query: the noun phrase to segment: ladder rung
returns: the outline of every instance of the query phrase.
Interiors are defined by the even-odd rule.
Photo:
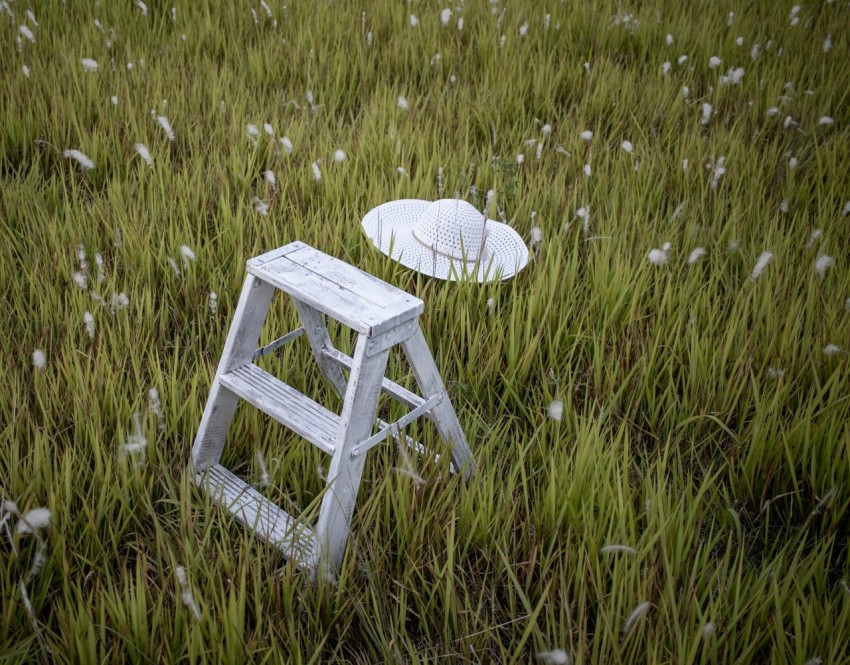
[[[412,408],[418,408],[426,401],[421,397],[406,389],[400,385],[384,377],[381,388],[384,392],[398,401]],[[347,355],[334,348],[326,348],[324,351],[325,356],[334,362],[350,371],[353,364],[353,359]]]
[[[260,357],[268,354],[276,350],[282,346],[300,337],[305,331],[303,326],[294,330],[266,345],[257,349],[253,353],[252,361]]]
[[[294,517],[281,509],[245,482],[220,465],[216,465],[196,474],[195,481],[198,486],[206,490],[216,503],[233,514],[236,520],[281,550],[301,568],[312,570],[314,563],[314,550],[315,536],[311,528],[298,522]]]
[[[425,414],[434,406],[442,401],[442,394],[432,396],[418,407],[400,418],[395,422],[385,426],[378,432],[374,435],[356,445],[351,452],[351,457],[354,458],[366,452],[389,436],[395,427],[398,431],[414,420]]]
[[[339,417],[308,397],[253,364],[248,364],[230,372],[220,375],[219,380],[223,386],[272,417],[328,454],[333,454],[339,426]]]

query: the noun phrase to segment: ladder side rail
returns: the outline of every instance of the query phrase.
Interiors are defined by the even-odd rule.
[[[221,375],[251,362],[275,288],[249,274],[245,279],[239,300],[193,446],[192,462],[195,473],[218,463],[223,449],[227,433],[238,403],[237,396],[220,384],[219,379]]]
[[[430,410],[430,417],[444,442],[451,447],[451,460],[455,469],[462,473],[466,481],[474,473],[476,466],[464,432],[459,422],[451,401],[448,396]],[[426,399],[435,395],[447,393],[444,385],[420,326],[417,324],[415,333],[401,343],[409,364],[416,378],[421,393]]]
[[[389,348],[370,356],[367,355],[369,336],[360,334],[355,348],[353,364],[341,416],[340,428],[334,453],[327,475],[329,486],[323,498],[316,530],[316,558],[324,576],[332,578],[342,561],[365,460],[365,455],[351,459],[351,451],[357,444],[370,435],[376,412],[381,383],[387,364]]]

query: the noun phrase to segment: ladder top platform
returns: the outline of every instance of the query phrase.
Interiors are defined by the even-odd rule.
[[[421,300],[340,260],[318,251],[299,240],[247,261],[247,272],[287,293],[297,300],[303,301],[323,313],[363,334],[374,336],[390,330],[419,316],[425,308]]]

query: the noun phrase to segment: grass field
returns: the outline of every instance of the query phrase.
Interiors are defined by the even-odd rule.
[[[7,662],[455,662],[850,663],[850,357],[850,59],[848,2],[634,2],[298,2],[237,3],[27,2],[0,2],[0,303],[0,494],[0,660]],[[371,452],[337,584],[311,580],[192,487],[190,451],[249,259],[298,238],[424,299],[422,324],[480,468],[469,485],[421,456],[404,465],[389,443]],[[533,246],[531,264],[513,281],[482,285],[433,281],[393,263],[370,245],[359,224],[368,209],[390,199],[461,197],[482,208],[491,188],[500,214]],[[242,407],[230,431],[223,462],[292,512],[315,504],[329,459],[249,407]],[[263,362],[295,386],[339,408],[310,361],[303,338]],[[297,326],[294,310],[276,300],[263,342]],[[431,447],[440,443],[430,424],[409,429]],[[413,379],[396,357],[389,374],[409,387]],[[336,326],[343,348],[352,340]]]

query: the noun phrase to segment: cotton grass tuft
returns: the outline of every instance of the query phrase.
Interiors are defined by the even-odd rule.
[[[759,256],[750,276],[751,281],[755,281],[761,276],[765,269],[774,259],[774,254],[769,251],[765,251]]]
[[[828,270],[835,265],[834,257],[824,254],[818,257],[815,263],[816,270],[821,279],[824,279]]]
[[[651,603],[648,600],[639,604],[631,613],[624,623],[621,631],[624,636],[628,636],[634,628],[637,623],[646,616],[651,607]]]
[[[174,141],[175,135],[172,127],[169,120],[166,116],[162,115],[160,116],[156,116],[156,120],[157,122],[163,130],[170,141]]]
[[[600,549],[600,554],[621,553],[632,555],[636,555],[639,553],[636,549],[626,545],[618,544],[614,544],[605,546]]]
[[[42,530],[46,529],[50,526],[51,512],[47,507],[40,507],[30,510],[25,514],[20,516],[16,528],[17,533],[22,535],[31,534],[35,534]]]
[[[99,67],[98,63],[94,59],[86,58],[81,59],[81,63],[85,71],[90,72],[94,72],[98,71]]]
[[[148,166],[152,166],[153,159],[146,145],[141,143],[136,143],[134,146],[136,153],[146,162]]]
[[[95,166],[94,162],[86,155],[79,150],[75,149],[70,149],[63,152],[63,156],[66,158],[72,159],[78,163],[83,170],[92,170]]]
[[[44,369],[46,364],[46,360],[45,353],[40,349],[35,349],[32,354],[32,362],[35,369],[39,370]]]
[[[560,400],[552,400],[547,407],[547,413],[548,417],[556,421],[561,421],[563,417],[563,402]]]
[[[535,656],[546,665],[571,665],[572,662],[570,657],[564,649],[554,649],[549,651],[538,652]]]
[[[687,261],[687,265],[692,265],[698,262],[700,258],[707,254],[707,250],[702,247],[696,247],[691,253]]]

